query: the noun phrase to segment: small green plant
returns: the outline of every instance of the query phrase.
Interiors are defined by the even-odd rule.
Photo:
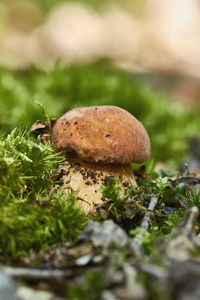
[[[37,101],[36,100],[36,104],[40,107],[42,112],[42,116],[44,117],[46,122],[48,123],[50,120],[50,119],[46,111],[46,108],[44,104]]]
[[[79,284],[80,285],[72,286],[72,285],[68,287],[67,296],[68,296],[70,300],[93,300],[100,299],[100,297],[103,286],[102,279],[103,281],[103,275],[101,271],[100,270],[98,271],[87,271],[85,275],[85,277],[83,283]]]
[[[156,257],[157,255],[157,248],[155,242],[156,237],[160,236],[160,234],[157,226],[152,226],[154,227],[150,230],[146,231],[142,230],[139,226],[129,231],[129,235],[134,238],[134,239],[144,250],[147,255],[152,254],[154,254]]]
[[[184,213],[183,209],[180,208],[179,210],[175,211],[168,215],[167,220],[165,220],[160,228],[160,232],[161,232],[165,235],[163,236],[168,236],[173,230],[176,226],[177,227],[181,220],[183,219]]]
[[[199,190],[195,187],[194,189],[190,190],[186,193],[186,196],[181,196],[185,201],[185,202],[188,207],[197,206],[199,210],[200,208],[200,194]]]
[[[119,178],[113,177],[115,178],[111,178],[107,186],[106,187],[102,185],[100,189],[100,191],[102,194],[102,200],[108,199],[111,200],[111,199],[114,201],[109,202],[105,202],[105,207],[112,217],[113,215],[119,222],[120,217],[124,207],[124,191],[123,186]]]
[[[157,192],[158,193],[162,195],[165,189],[170,185],[169,178],[167,177],[163,177],[159,176],[156,180],[156,184]]]
[[[122,199],[122,195],[123,197],[124,191],[123,186],[121,182],[118,177],[114,177],[110,179],[108,185],[106,186],[102,185],[100,189],[100,191],[102,194],[102,198],[103,200],[112,198],[115,199],[120,202]]]

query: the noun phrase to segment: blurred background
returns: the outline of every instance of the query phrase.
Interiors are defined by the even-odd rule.
[[[199,167],[200,153],[199,145],[200,111],[200,0],[103,0],[99,1],[89,0],[76,1],[50,0],[0,0],[0,133],[8,132],[13,128],[21,124],[29,127],[37,119],[42,117],[36,102],[44,103],[50,117],[58,117],[69,109],[76,107],[88,105],[102,105],[109,104],[121,106],[129,111],[143,122],[152,139],[152,155],[155,160],[170,165],[176,165],[193,160],[194,168]]]

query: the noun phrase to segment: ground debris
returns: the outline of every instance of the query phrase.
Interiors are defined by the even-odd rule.
[[[11,300],[17,300],[16,290],[15,289],[13,281],[10,278],[1,268],[0,271],[0,299]]]
[[[112,245],[114,244],[118,247],[124,247],[128,242],[128,236],[125,231],[116,224],[111,220],[107,220],[103,223],[98,223],[94,221],[90,220],[87,226],[83,232],[79,235],[78,240],[79,241],[83,240],[87,240],[91,241],[91,242],[94,247],[98,247],[107,248]]]
[[[167,256],[178,261],[186,261],[186,260],[191,258],[191,251],[195,249],[195,248],[200,250],[200,241],[195,235],[195,224],[197,220],[199,213],[197,207],[196,208],[195,206],[190,209],[187,210],[184,217],[182,221],[179,225],[174,231],[170,239],[167,244],[166,250]],[[200,263],[200,257],[199,259],[198,257],[199,261]]]
[[[182,210],[181,221],[166,238],[155,235],[152,246],[152,240],[147,237],[156,224],[159,231],[159,223],[164,223],[173,212],[177,213],[180,205],[177,199],[175,207],[174,203],[165,205],[164,201],[166,196],[172,197],[170,190],[177,192],[176,186],[180,184],[186,191],[199,193],[199,179],[198,174],[183,173],[173,177],[168,174],[161,183],[166,185],[165,193],[155,193],[149,184],[122,193],[119,185],[110,186],[111,193],[106,194],[103,202],[96,205],[88,214],[89,220],[85,229],[81,232],[76,240],[70,243],[63,242],[41,250],[38,254],[31,252],[28,258],[24,259],[24,268],[7,268],[7,272],[13,279],[23,283],[30,288],[39,289],[42,283],[50,293],[59,299],[75,300],[137,300],[160,299],[162,295],[167,300],[197,300],[200,293],[200,255],[200,241],[196,232],[199,213],[197,206],[188,207],[188,202]],[[153,183],[154,188],[157,183],[149,176],[148,181]],[[136,229],[136,234],[130,235],[130,228]],[[141,241],[146,238],[146,247]]]
[[[41,300],[61,300],[61,298],[58,298],[53,294],[49,292],[45,291],[38,291],[32,288],[27,287],[23,286],[21,287],[19,287],[17,294],[19,298],[19,300],[36,300],[34,299]]]
[[[80,284],[85,282],[85,272],[89,272],[94,275],[99,272],[102,274],[101,281],[101,291],[98,299],[105,300],[138,299],[145,300],[149,299],[148,293],[153,290],[158,296],[160,292],[165,293],[169,296],[167,299],[188,299],[190,294],[192,300],[199,294],[200,274],[200,259],[191,251],[200,249],[198,239],[195,234],[195,223],[198,216],[198,209],[194,207],[186,211],[184,219],[176,229],[168,240],[161,240],[158,249],[158,253],[162,253],[159,264],[151,257],[144,256],[142,248],[137,242],[135,238],[130,238],[124,230],[112,220],[106,220],[101,223],[91,220],[75,242],[68,244],[65,243],[53,246],[41,251],[36,257],[31,253],[32,260],[39,260],[40,264],[37,269],[33,268],[20,268],[4,267],[6,273],[16,280],[17,279],[24,282],[39,282],[44,281],[48,283],[53,294],[58,287],[60,290],[56,292],[60,297],[66,295],[63,291],[66,291],[67,287],[72,286],[76,289],[79,289]],[[146,282],[146,286],[141,283],[139,279],[142,276]],[[58,283],[51,284],[56,279]],[[30,265],[34,262],[30,260]]]
[[[197,186],[198,185],[200,185],[200,174],[198,170],[194,171],[196,172],[191,173],[188,168],[186,163],[186,171],[182,173],[180,173],[175,176],[170,178],[171,181],[175,183],[176,182],[184,184],[185,188],[188,190]]]
[[[12,278],[27,285],[34,285],[30,288],[38,289],[41,285],[41,282],[45,283],[47,290],[58,298],[71,300],[75,299],[126,300],[148,300],[150,295],[153,293],[155,299],[160,299],[160,295],[165,295],[165,299],[170,300],[194,300],[198,299],[200,292],[200,261],[198,253],[200,246],[199,240],[195,233],[195,224],[198,217],[198,210],[196,206],[186,210],[183,220],[173,232],[169,239],[160,239],[154,242],[158,245],[156,254],[152,252],[149,256],[145,255],[143,247],[139,244],[137,239],[129,237],[126,231],[123,229],[111,219],[100,222],[90,220],[85,228],[75,242],[57,244],[42,250],[37,254],[30,253],[30,258],[26,260],[26,268],[4,267],[4,271]],[[81,294],[84,289],[85,294],[84,298],[80,298],[77,293]],[[149,200],[149,208],[157,202]],[[36,265],[37,261],[38,267],[31,267]],[[146,233],[147,229],[146,230],[141,232]],[[72,292],[68,294],[67,291]]]

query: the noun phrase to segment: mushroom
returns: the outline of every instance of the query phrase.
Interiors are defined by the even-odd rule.
[[[68,165],[62,167],[63,181],[66,189],[76,191],[78,198],[83,200],[78,202],[83,207],[86,212],[93,208],[94,204],[101,203],[101,194],[99,190],[101,184],[106,185],[112,177],[118,177],[125,187],[132,185],[136,188],[136,183],[133,172],[131,168],[131,163],[139,164],[145,162],[150,155],[151,146],[149,137],[143,125],[132,115],[124,109],[114,106],[90,106],[71,110],[64,114],[56,123],[52,130],[51,141],[53,147],[58,151],[63,151],[67,153],[67,157]]]

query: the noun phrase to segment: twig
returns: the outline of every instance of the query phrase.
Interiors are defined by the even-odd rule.
[[[14,279],[29,281],[34,281],[43,280],[47,281],[51,279],[52,278],[56,278],[58,279],[63,278],[70,277],[73,275],[72,271],[68,270],[69,271],[57,270],[46,270],[27,268],[16,268],[5,266],[3,266],[2,269],[6,274]]]
[[[105,201],[104,201],[101,203],[95,205],[95,207],[88,211],[87,215],[96,210],[99,208],[100,208],[105,205],[105,204],[113,201],[113,199],[109,199]]]
[[[149,206],[147,211],[144,216],[140,226],[141,226],[141,230],[145,231],[149,229],[151,226],[151,222],[150,215],[151,213],[154,209],[158,202],[159,196],[161,195],[153,195],[150,200]]]

